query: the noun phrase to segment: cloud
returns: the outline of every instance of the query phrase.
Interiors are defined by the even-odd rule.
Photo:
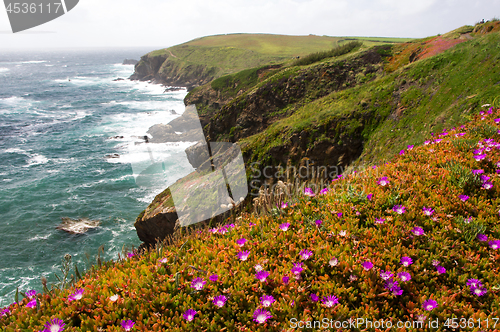
[[[320,35],[343,36],[357,35],[362,36],[425,37],[452,30],[466,24],[473,24],[483,18],[487,19],[500,15],[500,0],[492,0],[487,2],[456,0],[338,0],[334,1],[330,0],[216,0],[212,1],[192,0],[175,1],[155,0],[138,1],[134,0],[83,0],[71,11],[62,17],[35,29],[45,31],[55,31],[54,36],[13,36],[5,34],[0,34],[0,44],[10,47],[20,47],[33,46],[39,47],[88,46],[151,46],[156,45],[166,47],[181,43],[202,36],[225,33],[267,33],[301,35],[316,34]],[[5,11],[0,17],[0,30],[10,30]]]

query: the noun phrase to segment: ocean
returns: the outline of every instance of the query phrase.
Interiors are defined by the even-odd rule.
[[[22,292],[30,290],[42,291],[41,276],[47,277],[49,285],[57,282],[54,272],[61,275],[62,259],[68,253],[81,270],[89,267],[86,252],[92,257],[90,263],[94,263],[100,246],[104,245],[103,260],[117,259],[124,245],[130,249],[140,245],[133,223],[138,214],[153,200],[154,196],[176,180],[190,173],[193,169],[185,156],[184,149],[193,143],[185,142],[174,144],[146,144],[144,138],[149,127],[158,123],[166,123],[183,113],[186,90],[164,92],[165,88],[159,85],[128,80],[134,69],[134,65],[122,65],[125,58],[136,59],[154,49],[105,49],[5,52],[0,52],[0,308],[14,302],[16,287]],[[100,226],[83,234],[71,234],[56,228],[66,216],[73,219],[84,218],[100,221]],[[141,171],[157,161],[165,161],[164,176],[152,181],[145,187],[136,184],[135,179]]]

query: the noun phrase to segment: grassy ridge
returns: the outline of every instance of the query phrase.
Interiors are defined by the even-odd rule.
[[[437,132],[445,126],[452,126],[467,119],[470,111],[480,106],[483,100],[495,100],[500,92],[499,80],[500,68],[497,64],[500,59],[500,33],[491,33],[457,45],[453,48],[435,56],[412,63],[391,73],[378,74],[376,78],[358,86],[331,94],[302,106],[290,116],[277,121],[259,134],[243,139],[244,150],[254,152],[254,160],[260,160],[268,155],[271,148],[278,146],[286,146],[291,136],[302,131],[316,131],[337,126],[335,136],[323,137],[333,144],[342,144],[342,138],[356,136],[363,140],[365,145],[359,163],[368,164],[384,160],[406,145],[420,143],[431,132]]]
[[[178,77],[177,83],[192,81],[198,76],[204,77],[204,83],[218,77],[255,67],[292,61],[296,58],[316,52],[326,51],[350,42],[345,38],[313,35],[305,36],[297,36],[262,34],[231,34],[227,35],[219,35],[200,38],[168,48],[153,51],[144,56],[139,63],[141,71],[153,76],[157,74],[166,81],[174,77]],[[394,38],[381,38],[375,41],[366,41],[367,46],[378,44],[394,43]],[[156,74],[144,68],[157,61],[163,63]],[[401,43],[408,39],[401,39]]]
[[[30,295],[0,311],[0,329],[6,331],[39,330],[52,324],[64,325],[64,331],[280,331],[292,329],[297,321],[310,322],[306,331],[312,331],[312,321],[342,321],[359,318],[372,321],[428,322],[438,320],[440,329],[453,326],[452,317],[466,317],[479,330],[493,330],[494,319],[500,315],[499,293],[500,289],[500,216],[500,149],[500,110],[492,108],[473,117],[472,121],[456,129],[448,129],[428,139],[423,146],[406,148],[389,163],[373,168],[362,169],[331,182],[328,191],[312,193],[304,190],[285,197],[288,206],[273,211],[271,215],[245,215],[233,224],[210,230],[196,230],[175,238],[173,245],[163,245],[142,255],[130,254],[128,258],[106,263],[99,269],[86,275],[70,289]]]

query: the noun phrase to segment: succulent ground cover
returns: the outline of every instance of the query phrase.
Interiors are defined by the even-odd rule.
[[[234,222],[211,229],[193,229],[178,237],[173,245],[158,245],[156,249],[142,254],[130,253],[127,258],[105,263],[101,268],[91,271],[68,289],[37,294],[33,291],[26,291],[24,299],[0,310],[0,331],[291,331],[300,322],[340,322],[360,319],[389,322],[395,327],[398,322],[439,322],[439,330],[466,330],[483,331],[500,329],[500,303],[498,299],[500,288],[500,109],[485,108],[470,123],[433,134],[420,146],[407,146],[388,163],[357,170],[340,176],[327,188],[317,192],[306,189],[268,215],[243,215]],[[363,324],[350,330],[374,330]]]

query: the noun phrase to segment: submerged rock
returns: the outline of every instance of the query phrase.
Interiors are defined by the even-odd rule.
[[[72,219],[67,217],[62,217],[62,222],[55,228],[58,229],[63,230],[69,233],[74,234],[84,234],[87,230],[98,227],[100,223],[100,220],[90,220],[87,218]]]

